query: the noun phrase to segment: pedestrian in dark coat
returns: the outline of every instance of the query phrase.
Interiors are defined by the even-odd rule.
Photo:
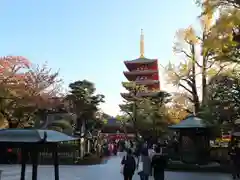
[[[238,147],[238,143],[235,139],[235,142],[234,140],[230,146],[229,153],[231,159],[231,163],[232,173],[233,179],[240,178],[240,148]]]
[[[124,180],[132,180],[132,178],[136,169],[136,162],[131,149],[127,149],[127,153],[123,158],[121,162],[121,163],[123,167],[123,172]]]
[[[167,164],[167,160],[165,156],[162,153],[162,151],[160,147],[158,147],[160,146],[156,147],[155,152],[156,150],[156,154],[152,157],[152,161],[151,163],[153,171],[154,180],[164,180],[164,172]]]

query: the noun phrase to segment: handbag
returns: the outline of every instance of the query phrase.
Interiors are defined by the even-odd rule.
[[[139,173],[143,171],[143,162],[139,162],[137,170],[138,170],[138,174]]]
[[[121,165],[120,173],[123,174],[124,169],[124,165]]]

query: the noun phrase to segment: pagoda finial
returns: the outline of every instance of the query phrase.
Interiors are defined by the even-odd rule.
[[[140,42],[140,58],[144,58],[144,38],[143,29],[141,29]]]

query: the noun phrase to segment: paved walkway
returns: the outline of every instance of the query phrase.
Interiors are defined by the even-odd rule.
[[[90,166],[60,166],[60,180],[97,180],[95,179],[102,180],[123,180],[122,176],[120,173],[120,163],[121,157],[112,157],[106,164]],[[231,180],[231,176],[226,174],[206,173],[192,173],[170,172],[166,172],[166,180],[180,180],[178,179],[188,180]],[[20,165],[0,165],[0,169],[3,170],[2,180],[20,180]],[[39,166],[39,180],[54,180],[53,171],[53,166]],[[29,166],[26,173],[27,177],[26,180],[31,180],[31,167]],[[139,180],[138,175],[134,175],[134,180]]]

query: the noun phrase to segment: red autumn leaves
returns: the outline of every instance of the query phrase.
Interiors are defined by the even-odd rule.
[[[58,72],[52,72],[46,65],[40,66],[36,66],[32,64],[29,60],[21,56],[5,56],[0,58],[0,98],[5,99],[9,99],[23,103],[29,106],[35,106],[39,108],[46,108],[53,105],[52,103],[56,103],[59,101],[54,100],[53,102],[52,98],[56,97],[59,90],[59,85],[60,81],[58,78]]]

